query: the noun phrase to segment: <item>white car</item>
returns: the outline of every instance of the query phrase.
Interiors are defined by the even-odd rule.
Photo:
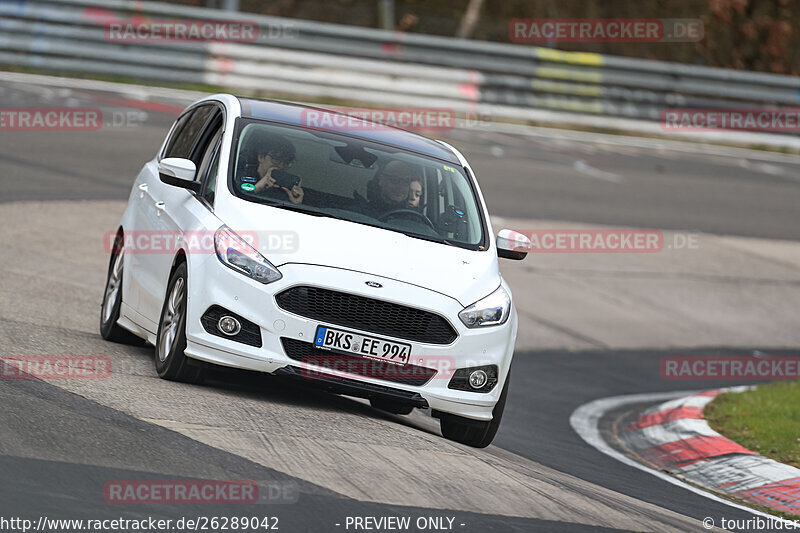
[[[289,376],[345,395],[368,398],[374,407],[397,414],[430,408],[445,437],[476,447],[486,447],[496,435],[506,400],[518,320],[509,289],[499,272],[498,256],[522,260],[530,244],[525,236],[505,229],[495,238],[478,184],[465,158],[450,145],[395,128],[362,121],[347,131],[308,126],[307,115],[326,111],[299,105],[219,94],[202,99],[189,106],[176,121],[157,155],[144,165],[135,182],[118,230],[111,233],[111,256],[99,327],[105,339],[123,342],[138,336],[156,347],[155,367],[161,378],[197,383],[211,364]]]

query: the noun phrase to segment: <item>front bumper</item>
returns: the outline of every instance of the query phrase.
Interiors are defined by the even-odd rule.
[[[377,276],[316,265],[287,264],[280,268],[284,278],[271,284],[263,285],[225,267],[213,256],[190,258],[187,325],[187,357],[220,365],[310,379],[306,381],[343,394],[366,397],[393,397],[407,396],[416,407],[424,407],[477,420],[491,420],[493,408],[505,383],[512,357],[518,318],[513,308],[508,321],[500,326],[477,329],[467,329],[456,316],[464,308],[454,299],[424,288]],[[397,303],[436,313],[446,318],[457,331],[459,338],[447,345],[422,343],[309,319],[283,310],[275,302],[275,294],[296,285],[309,285]],[[401,380],[387,380],[318,367],[289,357],[284,349],[281,338],[312,343],[319,324],[411,344],[411,364],[435,369],[438,373],[421,386]],[[213,305],[220,306],[256,324],[261,329],[262,347],[251,346],[208,333],[201,324],[201,316]],[[498,384],[488,394],[449,389],[448,384],[455,369],[481,365],[498,365]],[[378,281],[384,287],[376,289],[364,284],[367,280]]]

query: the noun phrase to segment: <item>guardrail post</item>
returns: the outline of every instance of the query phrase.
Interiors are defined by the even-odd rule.
[[[378,0],[378,8],[379,28],[387,30],[394,30],[395,26],[395,4],[394,0]]]
[[[220,7],[219,9],[227,11],[239,11],[240,3],[239,5],[239,0],[206,0],[206,6],[212,8]]]

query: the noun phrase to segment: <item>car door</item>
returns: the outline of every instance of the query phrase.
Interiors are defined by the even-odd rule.
[[[140,305],[140,294],[149,276],[145,269],[146,263],[141,261],[143,254],[147,252],[147,236],[152,230],[150,217],[152,212],[153,198],[150,193],[150,188],[155,186],[159,179],[157,167],[159,161],[163,156],[174,145],[180,133],[195,112],[194,108],[183,113],[175,122],[159,154],[143,166],[135,181],[132,196],[132,224],[124,228],[127,238],[124,269],[124,301],[130,309],[123,307],[123,313],[131,320],[154,333],[154,324],[143,324],[143,317],[138,313]]]
[[[156,163],[155,176],[149,177],[141,211],[141,223],[138,228],[147,231],[149,251],[138,254],[140,283],[138,311],[152,326],[156,327],[163,302],[170,272],[177,248],[175,244],[179,236],[186,236],[196,230],[197,218],[208,214],[208,210],[200,201],[198,196],[189,190],[164,184],[159,177]],[[220,106],[210,103],[195,107],[179,132],[175,131],[175,137],[165,148],[161,158],[178,157],[192,160],[200,171],[209,145],[221,130],[223,122],[223,113]],[[196,180],[200,177],[199,171]]]

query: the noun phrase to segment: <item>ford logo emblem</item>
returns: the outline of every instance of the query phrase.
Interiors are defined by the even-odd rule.
[[[368,281],[364,283],[366,284],[366,285],[373,288],[381,288],[384,286],[383,285],[377,282],[372,281]]]

